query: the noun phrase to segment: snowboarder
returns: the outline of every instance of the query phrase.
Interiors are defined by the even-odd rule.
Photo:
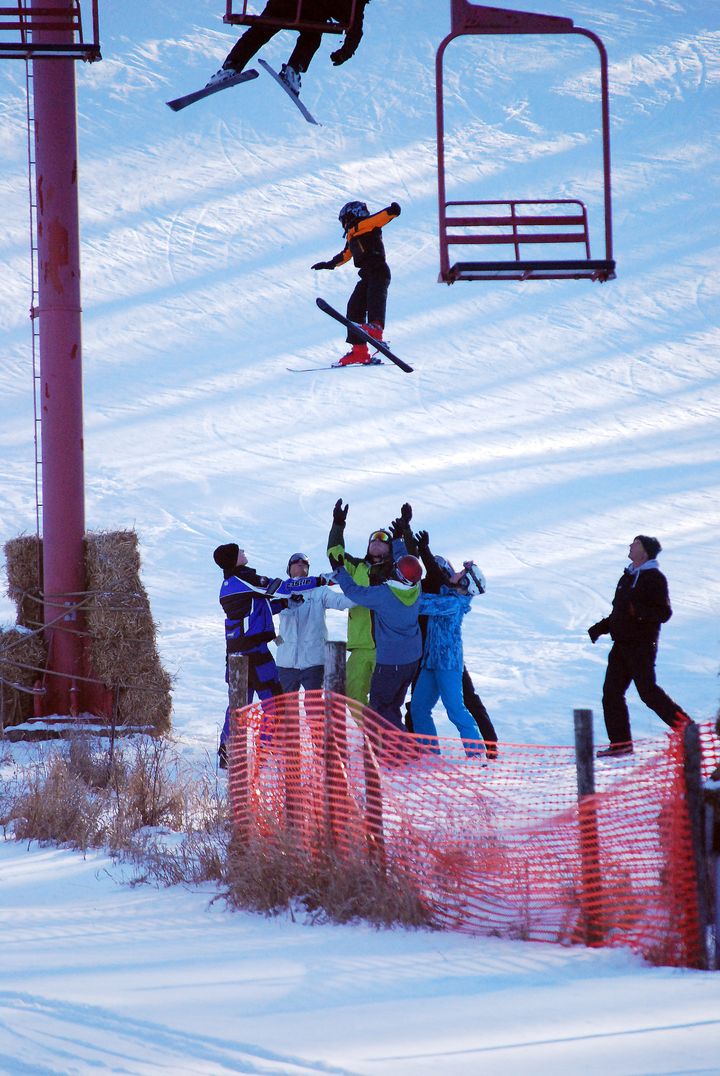
[[[252,58],[284,26],[256,23],[249,27],[239,39],[224,61],[223,66],[212,76],[207,85],[212,86],[228,80],[241,71]],[[281,66],[280,76],[292,92],[297,96],[301,87],[301,74],[307,70],[314,55],[321,44],[322,30],[300,30],[294,50],[286,63]],[[302,0],[301,17],[304,21],[316,23],[348,23],[351,11],[351,0]],[[364,9],[369,0],[356,0],[354,20],[345,32],[342,45],[330,55],[334,66],[341,65],[354,55],[363,33]],[[296,18],[298,10],[298,0],[268,0],[262,12],[262,17],[292,22]]]
[[[660,626],[672,617],[666,578],[659,569],[657,557],[662,547],[656,537],[637,535],[629,546],[630,565],[626,568],[617,585],[610,615],[590,627],[587,631],[593,645],[603,634],[610,634],[613,641],[609,656],[603,690],[603,712],[610,744],[596,753],[599,758],[633,754],[629,714],[624,694],[633,681],[641,700],[672,728],[682,728],[691,718],[657,685],[655,667]]]
[[[385,323],[387,296],[391,275],[386,259],[381,229],[402,212],[397,201],[370,216],[366,202],[350,201],[343,206],[338,217],[346,238],[345,248],[328,261],[314,263],[312,270],[332,270],[352,259],[359,272],[359,280],[347,303],[347,317],[362,326],[372,338],[382,342]],[[371,361],[368,345],[350,328],[346,338],[352,349],[340,359],[338,365],[367,364]]]

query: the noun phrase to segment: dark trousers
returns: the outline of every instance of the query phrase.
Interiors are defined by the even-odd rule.
[[[657,685],[655,670],[657,643],[621,643],[615,642],[609,655],[603,690],[603,711],[608,737],[611,743],[626,743],[632,741],[628,708],[625,698],[626,691],[633,682],[643,703],[651,709],[671,728],[686,720],[683,710]]]
[[[370,686],[369,701],[370,708],[383,717],[398,729],[403,730],[401,710],[405,697],[417,670],[419,662],[417,660],[406,664],[380,664],[376,663]]]
[[[324,675],[324,665],[318,665],[300,669],[285,667],[278,667],[277,671],[279,680],[283,693],[298,692],[302,687],[306,690],[314,690],[322,688]]]
[[[253,56],[283,27],[271,25],[252,24],[239,39],[224,61],[224,66],[241,71]],[[306,71],[321,42],[322,36],[321,31],[301,31],[288,62],[294,69],[301,72]],[[297,0],[269,0],[261,14],[268,17],[286,20],[291,23],[295,18],[297,10]],[[328,8],[326,0],[303,0],[302,17],[306,21],[321,22],[326,20]]]
[[[262,644],[255,650],[249,652],[245,655],[248,659],[248,687],[247,704],[251,703],[255,694],[263,702],[281,693],[281,688],[278,679],[276,664],[266,644]],[[230,710],[228,706],[220,739],[221,746],[226,741],[230,730]],[[228,667],[226,662],[226,682],[228,682]]]
[[[362,268],[359,274],[360,278],[348,301],[347,308],[347,318],[360,324],[375,322],[384,328],[386,315],[387,295],[391,277],[390,270],[386,263],[382,262],[376,266]],[[350,329],[346,338],[349,343],[360,343],[363,341]]]

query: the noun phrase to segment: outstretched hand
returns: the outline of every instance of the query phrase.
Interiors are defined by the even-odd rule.
[[[339,498],[335,504],[333,510],[333,523],[337,525],[343,526],[345,525],[349,508],[349,504],[346,503],[343,508],[342,498]]]
[[[350,50],[344,43],[340,48],[331,53],[330,58],[334,66],[338,66],[341,65],[351,58],[354,53],[354,49]]]
[[[592,643],[595,644],[602,634],[602,632],[598,624],[595,624],[588,629],[588,634],[590,638]]]
[[[389,528],[392,538],[396,540],[403,538],[404,528],[403,518],[399,517],[392,521]]]
[[[344,567],[344,558],[342,554],[335,556],[332,554],[328,554],[331,566],[335,570]]]
[[[412,506],[408,503],[404,503],[401,508],[400,516],[405,524],[409,524],[412,519]]]
[[[311,267],[312,270],[324,270],[332,268],[328,262],[324,261],[320,261],[313,264]]]
[[[429,534],[427,530],[420,530],[414,534],[418,547],[421,552],[429,550]]]

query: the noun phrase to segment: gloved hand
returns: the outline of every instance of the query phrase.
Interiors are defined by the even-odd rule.
[[[429,551],[429,533],[425,530],[421,530],[415,533],[415,538],[418,544],[418,548],[421,553]]]
[[[336,557],[329,553],[329,559],[333,570],[344,567],[344,558],[341,553]]]
[[[296,605],[302,604],[304,602],[304,598],[302,594],[294,594],[290,596],[289,601],[291,604]]]
[[[400,516],[391,522],[389,529],[393,539],[399,539],[403,537],[404,529],[404,524],[402,518]]]
[[[311,267],[314,270],[325,270],[334,268],[328,262],[324,261],[320,261],[313,264]]]
[[[393,202],[388,207],[388,211],[391,215],[395,216],[399,216],[401,213],[401,207],[397,202]]]
[[[317,586],[326,586],[330,584],[328,578],[322,575],[316,576]]]
[[[404,503],[401,508],[400,516],[403,522],[408,526],[412,519],[412,506],[408,503]]]
[[[347,504],[343,507],[342,502],[342,498],[339,498],[335,504],[333,511],[333,524],[344,526],[345,525],[349,508],[349,504]]]
[[[601,629],[599,624],[595,624],[588,629],[588,634],[590,638],[592,643],[595,644],[598,639],[603,633]]]
[[[355,49],[351,49],[344,43],[341,47],[331,53],[330,58],[334,66],[338,66],[343,64],[354,55]]]

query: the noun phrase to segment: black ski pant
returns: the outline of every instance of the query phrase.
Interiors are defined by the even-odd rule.
[[[258,51],[281,30],[282,26],[256,24],[250,26],[239,39],[226,58],[223,65],[241,71]],[[288,61],[289,66],[300,72],[306,71],[321,42],[323,32],[303,30],[299,33],[295,47]],[[269,0],[261,15],[291,22],[297,17],[297,0]],[[325,0],[303,0],[302,9],[302,19],[313,22],[326,22],[331,5]]]
[[[615,642],[609,655],[603,690],[603,711],[608,737],[611,743],[627,743],[632,741],[629,714],[625,694],[633,681],[643,703],[651,709],[671,728],[688,720],[682,709],[657,685],[655,669],[657,646],[656,642],[638,643],[625,643]]]
[[[391,280],[390,268],[382,261],[379,265],[361,268],[359,272],[359,280],[349,299],[347,306],[347,318],[361,324],[375,322],[384,328],[385,323],[388,288]],[[349,344],[358,344],[364,342],[350,329],[346,337]]]

